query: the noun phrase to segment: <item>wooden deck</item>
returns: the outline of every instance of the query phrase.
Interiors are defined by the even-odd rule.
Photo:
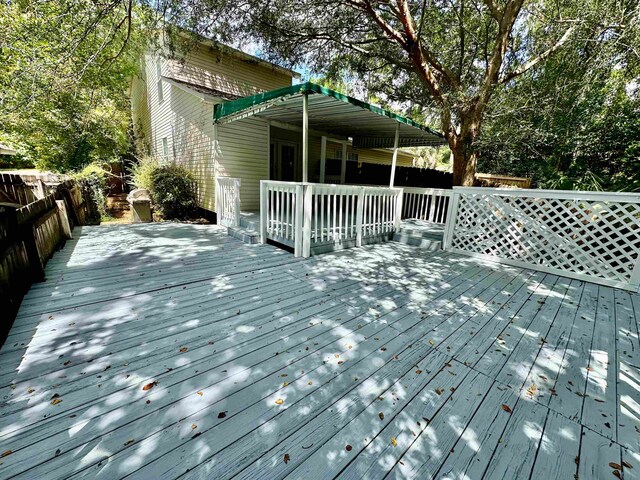
[[[247,245],[227,236],[222,227],[164,223],[152,225],[85,227],[47,265],[47,282],[33,286],[1,351],[0,478],[50,479],[65,478],[330,478],[571,479],[640,477],[640,364],[638,326],[640,295],[568,279],[421,249],[391,242],[301,260],[270,245]]]

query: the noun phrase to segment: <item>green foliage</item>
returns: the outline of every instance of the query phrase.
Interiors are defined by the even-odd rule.
[[[196,195],[196,183],[191,173],[182,166],[174,164],[162,164],[153,157],[148,157],[141,160],[132,170],[132,176],[134,187],[147,189],[150,193],[156,210],[158,210],[165,219],[186,219],[194,216],[197,208]]]
[[[79,172],[74,174],[73,176],[82,188],[85,198],[89,198],[92,204],[88,210],[89,214],[85,220],[87,224],[92,225],[100,224],[101,219],[107,216],[106,205],[106,195],[107,186],[106,182],[108,173],[104,168],[104,164],[92,163],[84,168]]]
[[[139,54],[145,44],[140,26],[147,20],[144,12],[135,10],[132,2],[95,2],[84,0],[28,1],[0,2],[0,131],[11,136],[26,160],[45,170],[62,171],[77,170],[95,161],[111,161],[126,152],[128,145],[127,126],[130,122],[130,110],[126,92],[132,75],[137,71]]]

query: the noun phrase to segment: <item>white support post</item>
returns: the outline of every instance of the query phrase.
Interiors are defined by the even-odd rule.
[[[241,181],[239,178],[234,180],[234,226],[239,228],[240,222],[240,189]]]
[[[346,179],[346,173],[347,151],[347,144],[345,141],[342,145],[341,171],[340,183],[345,185]]]
[[[327,137],[322,135],[321,139],[320,170],[320,174],[319,183],[325,183],[326,159],[326,155]]]
[[[304,213],[302,244],[302,256],[307,259],[311,254],[311,228],[312,206],[313,185],[304,185]]]
[[[401,221],[402,212],[403,204],[404,191],[401,189],[400,193],[396,196],[396,207],[394,223],[394,227],[395,231],[398,231],[400,227]]]
[[[395,179],[395,172],[396,168],[398,151],[399,141],[399,123],[396,123],[396,126],[394,142],[391,171],[390,180],[390,188],[393,188]]]
[[[267,232],[268,210],[268,194],[267,185],[264,181],[260,181],[260,243],[265,244],[267,240]]]
[[[221,188],[217,172],[215,174],[215,201],[216,223],[221,225],[221,217],[222,213],[221,206]]]
[[[363,229],[363,222],[364,208],[365,192],[364,188],[360,187],[358,193],[358,199],[356,213],[356,247],[362,247]]]
[[[448,251],[451,246],[453,232],[457,214],[457,211],[460,194],[456,187],[454,187],[447,215],[443,238],[443,250]]]
[[[309,145],[308,108],[308,93],[303,94],[303,123],[302,140],[303,145],[302,147],[303,151],[302,160],[303,162],[302,179],[303,184],[308,182],[308,165]]]
[[[304,201],[304,186],[300,184],[296,184],[295,203],[295,216],[294,239],[294,256],[299,257],[303,255],[303,235]]]

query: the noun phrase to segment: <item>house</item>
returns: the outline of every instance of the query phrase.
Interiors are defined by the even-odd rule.
[[[445,143],[441,136],[415,123],[379,108],[309,83],[293,85],[301,77],[298,73],[209,40],[202,40],[195,43],[187,55],[180,58],[166,58],[150,52],[143,57],[140,76],[132,80],[131,99],[135,127],[149,153],[186,166],[194,175],[197,181],[200,207],[216,212],[216,178],[231,177],[241,179],[240,200],[243,211],[258,211],[260,204],[260,180],[305,181],[325,183],[345,183],[347,162],[356,162],[361,169],[370,164],[392,164],[394,157],[393,129],[396,124],[402,131],[399,146],[436,145]],[[302,90],[306,88],[318,101],[309,102],[311,115],[305,142],[302,122]],[[395,162],[401,166],[413,166],[414,156],[398,147]],[[354,140],[354,134],[361,134],[363,128],[372,127],[370,134]]]

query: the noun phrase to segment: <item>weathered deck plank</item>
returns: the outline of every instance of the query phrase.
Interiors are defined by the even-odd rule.
[[[639,295],[536,272],[489,264],[444,252],[431,252],[396,243],[374,245],[301,260],[270,246],[241,244],[217,226],[159,224],[86,228],[49,262],[46,282],[31,288],[0,355],[0,442],[2,478],[287,478],[581,478],[606,478],[618,464],[625,478],[636,478],[640,469],[640,346],[638,332]]]

